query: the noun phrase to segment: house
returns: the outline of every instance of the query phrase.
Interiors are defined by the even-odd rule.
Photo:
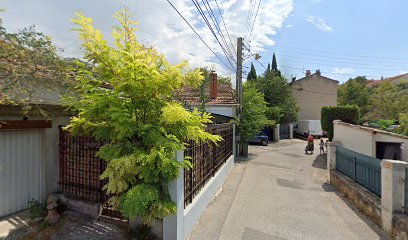
[[[321,120],[321,108],[325,106],[337,106],[337,90],[339,83],[338,81],[322,76],[320,70],[316,70],[312,75],[310,70],[307,70],[305,77],[291,82],[292,92],[297,102],[300,109],[298,120]]]
[[[335,120],[334,123],[334,133],[333,142],[340,146],[361,154],[380,159],[402,160],[403,161],[408,162],[408,153],[407,149],[408,143],[408,137],[406,136],[369,127],[350,124]]]
[[[407,73],[396,76],[387,78],[383,78],[379,80],[369,80],[367,84],[370,87],[376,87],[382,82],[389,82],[393,84],[399,84],[405,82],[407,82],[408,84],[408,73]]]
[[[182,91],[177,94],[180,100],[179,101],[188,108],[199,108],[204,102],[205,111],[212,114],[213,118],[213,122],[218,124],[223,123],[227,123],[236,117],[236,111],[239,105],[234,95],[233,90],[231,84],[227,83],[219,83],[217,79],[217,74],[214,72],[210,72],[210,80],[209,87],[205,86],[203,91],[198,88],[187,87]]]

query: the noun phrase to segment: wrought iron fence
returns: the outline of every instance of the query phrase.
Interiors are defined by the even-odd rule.
[[[59,183],[63,193],[68,196],[90,201],[103,202],[108,198],[102,189],[104,182],[98,178],[102,174],[106,167],[105,162],[97,157],[96,154],[104,143],[96,141],[94,138],[87,136],[74,136],[60,128],[59,137],[60,168]]]
[[[380,162],[382,161],[376,158],[361,154],[339,146],[336,146],[336,169],[363,187],[377,196],[381,198],[381,169]]]
[[[184,206],[187,207],[192,202],[194,198],[227,160],[233,153],[233,124],[217,124],[208,126],[206,130],[212,134],[216,134],[221,136],[224,139],[216,145],[211,142],[201,142],[189,141],[184,155],[191,157],[192,169],[185,169],[184,174]]]

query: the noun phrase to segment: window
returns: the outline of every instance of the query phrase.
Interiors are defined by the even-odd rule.
[[[401,143],[381,142],[376,142],[376,158],[380,159],[384,159],[401,160]]]

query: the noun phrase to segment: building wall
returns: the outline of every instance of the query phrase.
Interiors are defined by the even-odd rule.
[[[373,135],[369,132],[360,130],[355,128],[351,128],[347,126],[335,124],[334,127],[334,133],[333,142],[337,143],[343,147],[362,154],[375,157],[375,147],[373,144]]]
[[[324,77],[316,73],[309,76],[299,80],[292,83],[292,91],[293,95],[297,101],[298,105],[300,109],[299,114],[299,120],[321,120],[321,108],[325,106],[337,106],[337,94],[338,82]]]
[[[210,113],[226,116],[235,118],[234,117],[236,116],[236,109],[235,105],[226,106],[224,105],[206,105],[206,111]]]
[[[402,160],[408,162],[408,138],[403,136],[386,132],[376,129],[360,126],[350,124],[340,123],[334,122],[334,136],[333,141],[344,147],[349,149],[369,156],[376,157],[376,142],[402,143],[402,151],[401,156]]]

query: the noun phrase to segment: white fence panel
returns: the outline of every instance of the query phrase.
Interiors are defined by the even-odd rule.
[[[28,201],[32,199],[39,200],[44,200],[44,179],[42,159],[43,157],[43,130],[39,129],[29,129],[25,130],[0,130],[0,217],[8,215],[28,208]]]

